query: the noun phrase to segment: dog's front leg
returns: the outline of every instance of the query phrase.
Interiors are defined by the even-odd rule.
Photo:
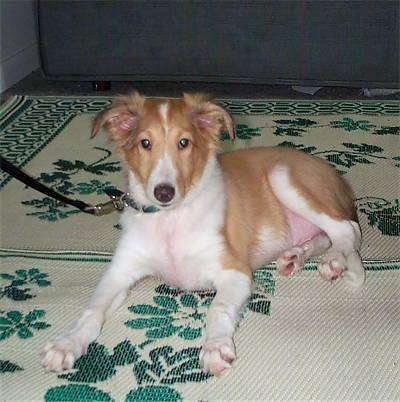
[[[72,368],[76,360],[82,355],[86,353],[88,345],[96,339],[100,333],[103,324],[107,316],[116,310],[124,300],[130,287],[136,282],[147,274],[144,270],[134,269],[132,258],[122,246],[113,258],[114,259],[98,285],[92,298],[88,306],[72,328],[46,344],[40,354],[42,364],[47,371],[54,371],[58,372],[63,370]]]
[[[215,297],[210,307],[207,320],[205,339],[200,355],[200,363],[204,371],[218,375],[222,373],[225,369],[230,367],[230,363],[236,358],[233,336],[236,326],[239,320],[240,312],[250,296],[252,283],[251,276],[247,273],[232,269],[224,269],[219,276],[215,284],[217,292]]]

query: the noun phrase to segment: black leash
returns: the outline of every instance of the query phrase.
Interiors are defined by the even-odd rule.
[[[129,197],[129,194],[113,189],[109,189],[105,190],[106,194],[112,199],[107,202],[95,205],[91,205],[79,200],[69,198],[57,192],[53,189],[44,185],[11,163],[0,155],[0,165],[1,169],[26,185],[65,204],[70,205],[82,211],[82,212],[97,216],[101,216],[112,212],[116,210],[120,211],[127,205],[139,210],[139,207],[135,208],[137,204],[133,205]]]

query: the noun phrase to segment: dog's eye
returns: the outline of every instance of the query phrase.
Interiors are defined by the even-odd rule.
[[[142,139],[141,142],[142,147],[147,150],[150,150],[151,148],[151,144],[150,140],[146,139]]]
[[[181,138],[178,145],[180,149],[182,149],[186,148],[189,144],[190,140],[186,138],[182,138],[182,140]]]

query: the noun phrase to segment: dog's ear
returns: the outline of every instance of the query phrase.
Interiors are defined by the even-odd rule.
[[[115,99],[111,105],[96,116],[93,121],[92,126],[91,137],[93,137],[104,127],[109,134],[111,138],[116,144],[118,148],[128,146],[133,136],[142,112],[145,98],[137,92],[134,92],[127,96],[121,96]]]
[[[198,127],[199,130],[209,132],[215,140],[218,140],[221,133],[226,131],[231,139],[235,138],[235,128],[233,120],[230,114],[221,106],[216,103],[206,94],[192,94],[184,93],[183,98],[189,112],[190,119],[192,119],[194,125]]]

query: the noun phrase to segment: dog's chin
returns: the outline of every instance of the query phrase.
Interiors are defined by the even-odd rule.
[[[169,210],[173,209],[177,207],[182,204],[182,199],[181,197],[177,197],[175,198],[169,202],[163,203],[157,200],[153,197],[149,197],[147,204],[153,205],[159,209],[160,210]]]
[[[170,210],[175,208],[180,205],[180,201],[178,200],[173,200],[173,201],[166,203],[154,202],[154,205],[161,210]]]

